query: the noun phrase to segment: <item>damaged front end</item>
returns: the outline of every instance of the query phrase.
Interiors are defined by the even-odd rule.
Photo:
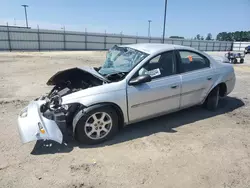
[[[53,140],[59,143],[62,143],[63,139],[63,135],[54,118],[51,118],[45,117],[41,111],[41,109],[47,101],[40,99],[38,99],[38,100],[30,102],[28,106],[22,110],[18,118],[18,127],[20,136],[23,143],[25,143],[36,140]]]
[[[30,102],[28,106],[23,109],[19,115],[18,120],[18,127],[21,139],[23,143],[25,143],[36,140],[52,140],[60,143],[68,141],[68,137],[72,132],[72,126],[73,118],[76,113],[79,109],[84,107],[82,105],[77,103],[69,104],[62,105],[62,97],[81,90],[100,85],[107,83],[108,81],[98,75],[95,70],[91,68],[86,69],[76,68],[61,71],[54,75],[47,83],[49,85],[54,85],[53,89],[46,95],[36,99]]]

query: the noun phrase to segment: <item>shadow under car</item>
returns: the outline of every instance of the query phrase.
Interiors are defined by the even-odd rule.
[[[130,125],[125,127],[112,139],[100,144],[96,145],[86,145],[80,144],[73,139],[66,145],[55,142],[49,140],[45,141],[41,140],[37,141],[31,153],[31,154],[36,155],[50,154],[59,153],[67,153],[73,150],[74,147],[85,148],[93,148],[106,146],[124,142],[131,140],[140,138],[161,132],[173,133],[178,132],[174,128],[178,127],[201,120],[205,119],[219,115],[228,113],[233,111],[245,105],[242,100],[234,97],[226,97],[221,99],[217,111],[209,111],[198,106],[193,107],[186,109],[180,111],[155,118]]]

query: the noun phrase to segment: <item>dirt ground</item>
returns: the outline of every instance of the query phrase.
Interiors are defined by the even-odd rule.
[[[128,126],[121,131],[114,139],[103,144],[89,147],[80,145],[74,141],[70,142],[68,146],[60,145],[50,141],[21,144],[17,128],[17,116],[21,109],[31,100],[47,92],[49,88],[45,84],[49,77],[59,70],[70,67],[91,65],[89,66],[99,65],[104,61],[105,53],[100,52],[0,52],[0,127],[1,131],[0,138],[0,187],[6,188],[11,187],[25,188],[34,187],[91,188],[107,187],[111,188],[115,187],[128,188],[146,187],[211,188],[246,188],[250,186],[250,122],[249,118],[250,98],[250,54],[246,58],[246,63],[242,65],[235,65],[237,80],[236,87],[229,97],[222,100],[217,112],[209,112],[199,107],[195,107],[172,114]]]

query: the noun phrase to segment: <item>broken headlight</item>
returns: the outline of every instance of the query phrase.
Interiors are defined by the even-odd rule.
[[[21,109],[20,116],[20,117],[25,118],[23,117],[27,117],[28,113],[28,108],[27,107],[25,108],[22,110]]]

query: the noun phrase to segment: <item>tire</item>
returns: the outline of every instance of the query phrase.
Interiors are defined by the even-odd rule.
[[[219,95],[219,87],[215,87],[209,94],[205,102],[205,106],[208,110],[213,111],[215,111],[217,109],[219,101],[220,96]]]
[[[244,63],[244,59],[241,59],[240,62],[242,65]]]
[[[98,144],[112,138],[118,131],[118,117],[116,112],[112,107],[108,106],[103,106],[101,107],[97,106],[88,111],[84,114],[82,116],[78,121],[76,124],[75,135],[76,140],[83,144],[90,144],[88,145]],[[105,117],[101,116],[104,115]]]
[[[238,62],[237,59],[234,59],[233,62],[235,64],[239,63]]]

